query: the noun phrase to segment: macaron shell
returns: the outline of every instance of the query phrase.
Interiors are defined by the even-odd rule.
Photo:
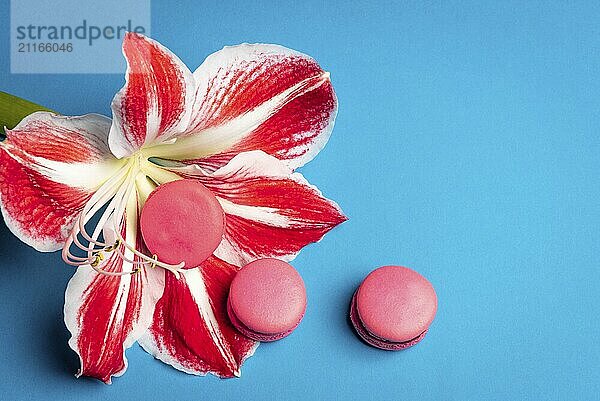
[[[385,350],[398,351],[414,346],[424,338],[427,332],[427,330],[411,340],[404,342],[390,342],[375,336],[366,329],[360,320],[356,306],[356,293],[352,299],[350,313],[350,319],[358,335],[368,344],[374,347]]]
[[[275,259],[268,258],[251,262],[240,270],[232,282],[229,295],[229,302],[232,313],[238,321],[250,331],[268,335],[278,335],[294,329],[303,318],[306,307],[306,290],[301,277],[293,267],[282,261]]]
[[[427,330],[434,318],[437,310],[437,298],[434,290],[430,282],[418,273],[405,267],[397,266],[385,266],[375,270],[368,275],[358,289],[356,295],[356,310],[360,321],[366,330],[374,336],[390,342],[399,343],[410,341],[418,337]]]
[[[150,195],[146,201],[140,216],[140,227],[145,244],[151,253],[156,255],[160,261],[172,264],[185,263],[185,268],[195,268],[210,256],[219,245],[224,231],[225,219],[223,210],[213,193],[198,181],[191,179],[182,179],[158,186]]]

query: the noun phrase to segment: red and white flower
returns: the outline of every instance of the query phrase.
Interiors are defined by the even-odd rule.
[[[202,375],[209,372],[222,377],[238,376],[243,360],[252,354],[257,344],[237,333],[226,319],[227,288],[239,265],[261,257],[293,258],[306,244],[316,241],[346,218],[338,207],[293,170],[311,160],[328,141],[338,107],[329,77],[312,58],[280,46],[258,44],[227,47],[208,57],[194,74],[167,48],[146,37],[129,32],[122,46],[128,64],[126,83],[112,101],[113,120],[99,115],[65,117],[45,112],[33,113],[7,133],[7,139],[0,143],[0,206],[5,222],[17,237],[41,252],[62,250],[64,260],[78,269],[66,289],[65,322],[72,335],[69,344],[78,354],[82,365],[78,375],[92,376],[110,384],[111,377],[123,374],[128,364],[123,352],[136,341],[157,358],[185,372]],[[200,266],[189,269],[156,260],[145,247],[138,229],[139,212],[150,192],[160,184],[185,177],[198,179],[216,195],[226,214],[226,230],[218,250]]]

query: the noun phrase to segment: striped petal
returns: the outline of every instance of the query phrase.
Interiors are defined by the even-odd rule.
[[[211,173],[196,166],[189,166],[173,170],[184,176],[197,178],[216,195],[226,214],[226,231],[223,240],[214,254],[230,263],[240,266],[258,258],[273,257],[291,261],[306,244],[318,241],[329,231],[346,219],[338,205],[334,202],[323,197],[318,189],[307,182],[301,174],[295,173],[286,165],[279,160],[261,151],[241,153],[235,157],[225,166]]]
[[[112,376],[121,376],[128,366],[125,352],[150,326],[154,309],[164,290],[164,270],[157,268],[145,268],[134,274],[126,274],[118,276],[99,274],[89,264],[79,267],[67,286],[65,297],[64,317],[65,323],[71,334],[69,345],[79,356],[81,366],[77,376],[92,376],[110,385]],[[97,267],[109,273],[133,272],[133,264],[122,259],[120,253],[130,260],[138,261],[139,258],[121,244],[118,251],[114,251]],[[137,230],[137,213],[130,213],[131,218],[121,224],[121,234],[127,242],[145,252],[143,241]],[[104,236],[112,241],[116,235],[110,233],[111,229],[106,227]]]
[[[10,230],[24,242],[40,251],[54,251],[60,249],[68,236],[75,219],[93,192],[119,167],[121,162],[115,159],[108,148],[107,139],[110,122],[108,118],[98,115],[87,115],[79,117],[65,117],[46,112],[35,112],[24,119],[12,130],[7,130],[7,139],[0,143],[0,208],[5,221]]]
[[[197,89],[196,100],[188,133],[171,146],[165,146],[156,156],[188,161],[207,166],[222,166],[240,152],[262,150],[284,161],[292,168],[302,166],[313,158],[325,145],[331,133],[337,111],[337,101],[328,75],[312,58],[281,46],[261,44],[244,44],[239,46],[227,47],[211,55],[194,73]]]
[[[185,129],[188,124],[195,92],[194,80],[192,74],[179,58],[159,43],[140,34],[128,33],[123,41],[123,52],[128,64],[125,86],[118,92],[112,102],[113,120],[109,141],[112,152],[119,158],[129,156],[143,146],[168,140]]]
[[[232,326],[227,317],[226,306],[229,285],[238,268],[212,256],[198,268],[185,271],[178,280],[171,273],[166,277],[164,294],[156,307],[153,324],[139,342],[145,350],[160,360],[180,370],[191,374],[202,375],[209,373],[226,378],[240,375],[240,368],[244,360],[252,355],[258,343],[248,339],[237,332]]]

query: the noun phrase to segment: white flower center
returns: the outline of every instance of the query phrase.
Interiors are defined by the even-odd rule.
[[[176,265],[169,264],[159,261],[155,255],[147,255],[137,250],[136,244],[138,240],[137,229],[139,208],[143,206],[149,195],[158,185],[182,178],[177,175],[162,168],[151,162],[142,152],[138,151],[127,158],[119,169],[101,185],[88,201],[76,220],[72,231],[63,248],[62,256],[65,262],[74,266],[89,265],[100,273],[113,276],[138,273],[144,267],[161,267],[172,272],[177,276],[184,266],[183,262]],[[131,266],[128,270],[123,268],[118,271],[107,271],[101,267],[103,260],[116,255],[125,263]],[[98,214],[99,218],[91,231],[85,226]],[[73,246],[87,256],[77,256],[72,253]],[[123,235],[124,223],[126,228],[125,238]]]

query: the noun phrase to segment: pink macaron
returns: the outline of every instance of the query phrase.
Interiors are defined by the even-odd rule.
[[[140,219],[140,227],[144,241],[149,251],[161,261],[171,264],[185,263],[184,268],[193,268],[198,266],[210,256],[218,246],[224,233],[225,219],[223,210],[213,193],[198,181],[193,179],[183,179],[160,185],[150,194],[142,209]]]
[[[424,338],[435,316],[437,309],[437,296],[430,282],[418,273],[408,268],[399,266],[385,266],[372,271],[363,281],[353,296],[350,311],[350,319],[358,334],[366,343],[375,347],[386,350],[401,350],[415,345]]]
[[[304,283],[298,272],[288,263],[272,258],[267,258],[254,261],[244,266],[236,275],[232,281],[230,288],[227,307],[229,318],[238,331],[249,338],[259,341],[273,341],[286,337],[298,326],[304,315],[306,308],[306,292]]]

